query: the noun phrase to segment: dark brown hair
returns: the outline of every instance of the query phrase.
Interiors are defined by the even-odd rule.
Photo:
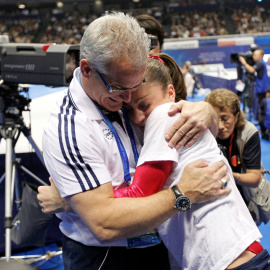
[[[180,68],[173,58],[167,54],[161,53],[157,55],[164,61],[164,65],[160,60],[148,58],[145,76],[147,82],[152,82],[159,83],[165,89],[170,84],[174,85],[175,92],[176,98],[175,96],[175,101],[186,100],[187,95],[186,86],[184,81],[184,77],[182,73]]]
[[[164,39],[164,30],[161,24],[153,17],[147,14],[141,14],[143,15],[138,15],[136,18],[140,26],[144,28],[146,33],[149,34],[153,35],[157,37],[160,45],[161,50],[163,45]]]

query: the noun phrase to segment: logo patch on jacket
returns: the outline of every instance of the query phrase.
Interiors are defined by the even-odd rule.
[[[102,129],[103,134],[106,139],[111,140],[112,140],[114,136],[113,135],[113,134],[109,128],[104,128],[106,129]]]

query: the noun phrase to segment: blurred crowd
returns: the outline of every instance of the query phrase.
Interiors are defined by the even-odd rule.
[[[180,6],[175,7],[172,1],[168,7],[159,7],[144,9],[132,9],[123,11],[135,16],[142,14],[148,14],[154,17],[163,25],[165,32],[165,38],[180,38],[197,37],[212,36],[232,34],[242,34],[264,32],[270,32],[270,16],[269,18],[270,9],[266,9],[261,7],[256,7],[255,9],[239,8],[231,10],[227,10],[227,14],[225,17],[224,6],[228,1],[218,1],[218,10],[206,10],[184,9],[184,8],[198,5],[207,4],[214,7],[217,5],[217,1],[211,1],[190,0],[186,1],[182,1]],[[53,10],[45,18],[40,15],[37,9],[30,10],[24,10],[21,12],[0,12],[0,35],[8,34],[10,42],[19,42],[28,43],[32,42],[43,43],[62,43],[75,44],[79,42],[86,27],[89,23],[100,15],[94,14],[85,14],[81,11],[76,10],[71,13],[61,11]]]
[[[183,37],[181,38],[196,37],[210,36],[219,35],[225,35],[229,34],[225,24],[225,21],[221,13],[219,15],[215,12],[206,12],[191,11],[181,14],[172,14],[172,20],[170,38],[176,38]]]
[[[39,31],[40,18],[37,10],[33,10],[30,13],[28,10],[21,12],[14,12],[7,14],[0,14],[0,35],[8,34],[10,42],[23,43],[28,43],[32,42],[37,35]]]
[[[53,15],[50,19],[49,23],[40,41],[42,43],[56,43],[58,44],[63,43],[72,44],[76,44],[80,43],[80,41],[84,32],[87,27],[93,20],[98,17],[95,15],[75,15],[66,13],[68,14]]]
[[[250,11],[246,8],[240,9],[234,11],[232,17],[236,31],[237,34],[256,33],[270,32],[270,20],[269,18],[270,10],[264,8],[256,7],[255,9]]]

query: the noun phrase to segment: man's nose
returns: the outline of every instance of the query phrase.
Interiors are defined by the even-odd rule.
[[[128,90],[120,94],[121,99],[125,102],[128,103],[131,101],[131,97],[132,91],[130,90]]]

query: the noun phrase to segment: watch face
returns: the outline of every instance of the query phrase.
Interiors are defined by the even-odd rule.
[[[189,198],[184,196],[182,196],[176,199],[176,203],[175,207],[180,211],[183,212],[187,210],[191,207],[191,204]]]

